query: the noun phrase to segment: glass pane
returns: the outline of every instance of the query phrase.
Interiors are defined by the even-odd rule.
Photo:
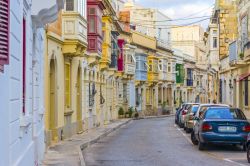
[[[89,20],[89,32],[91,33],[95,33],[95,19],[92,17],[90,17]]]
[[[91,15],[95,15],[95,8],[90,8],[89,11],[90,16]]]
[[[74,11],[74,0],[66,0],[66,11]]]

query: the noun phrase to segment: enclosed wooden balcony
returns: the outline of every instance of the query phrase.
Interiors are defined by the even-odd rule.
[[[151,82],[158,82],[159,80],[159,73],[158,58],[156,56],[152,55],[151,55],[149,56],[148,57],[148,63],[149,67],[148,76],[148,81]]]
[[[111,63],[111,32],[111,24],[112,20],[110,16],[103,16],[102,19],[102,29],[103,35],[102,52],[102,56],[100,62],[100,66],[101,70],[105,70],[109,68],[109,66]]]
[[[135,51],[136,47],[128,44],[126,44],[125,47],[125,67],[124,74],[131,76],[135,75],[136,68],[136,64]]]
[[[65,11],[63,12],[62,13],[62,35],[64,39],[63,54],[67,56],[77,57],[78,56],[84,56],[84,53],[87,47],[87,22],[85,18],[79,13],[74,11]]]

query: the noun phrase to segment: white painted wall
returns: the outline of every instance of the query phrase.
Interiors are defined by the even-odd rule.
[[[2,133],[0,144],[0,166],[29,166],[41,164],[43,157],[45,148],[44,139],[44,121],[43,117],[44,107],[44,82],[43,84],[44,76],[44,65],[43,61],[44,51],[44,29],[33,29],[31,14],[31,0],[10,0],[10,39],[9,65],[5,65],[4,73],[0,73],[0,109],[1,113],[0,120],[0,128]],[[22,70],[23,62],[22,29],[23,17],[26,17],[26,60],[25,58],[26,66],[26,94],[25,103],[26,111],[24,115],[22,112],[22,108],[23,104],[22,99],[22,85],[23,75]]]

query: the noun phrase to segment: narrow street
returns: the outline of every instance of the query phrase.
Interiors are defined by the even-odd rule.
[[[134,121],[126,126],[102,139],[97,143],[86,149],[83,153],[87,166],[188,166],[186,165],[195,166],[228,166],[247,165],[246,154],[238,147],[209,146],[207,150],[200,152],[197,147],[192,144],[189,138],[190,136],[174,125],[174,118],[170,118],[150,119]]]

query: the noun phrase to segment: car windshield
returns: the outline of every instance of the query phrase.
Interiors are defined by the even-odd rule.
[[[205,114],[205,119],[235,119],[246,120],[246,118],[242,111],[238,109],[222,108],[208,108]]]

